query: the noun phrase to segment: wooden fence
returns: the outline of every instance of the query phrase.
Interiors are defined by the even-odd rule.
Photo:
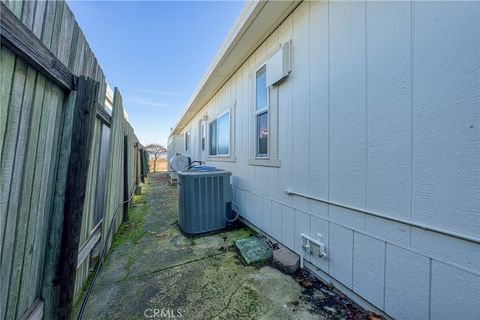
[[[12,1],[0,0],[1,26],[0,156],[0,319],[38,319],[69,318],[74,300],[85,283],[99,248],[111,244],[112,235],[106,234],[113,222],[115,232],[123,219],[125,209],[123,202],[129,198],[146,173],[145,153],[130,124],[125,120],[120,92],[115,88],[112,110],[105,106],[107,86],[103,72],[65,1]],[[114,221],[116,210],[121,210]]]

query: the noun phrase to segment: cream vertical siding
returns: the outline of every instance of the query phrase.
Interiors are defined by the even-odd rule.
[[[208,161],[212,165],[232,171],[234,176],[234,207],[244,218],[293,250],[300,252],[300,233],[322,234],[327,245],[329,258],[307,257],[312,264],[378,308],[397,319],[480,319],[480,247],[478,243],[382,218],[362,212],[286,194],[286,188],[330,201],[478,239],[480,232],[480,27],[480,2],[396,2],[303,2],[256,50],[183,131],[190,130],[195,151],[200,147],[199,122],[206,114],[210,120],[232,106],[234,157],[225,161]],[[273,50],[291,38],[293,46],[292,73],[279,85],[279,168],[248,165],[255,124],[251,106],[251,72]]]

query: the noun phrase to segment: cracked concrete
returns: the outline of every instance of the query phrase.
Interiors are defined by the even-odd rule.
[[[83,319],[135,319],[158,318],[207,319],[329,319],[328,315],[320,313],[300,285],[291,277],[269,266],[258,267],[245,265],[234,248],[235,240],[251,236],[254,232],[249,229],[239,227],[219,233],[202,237],[186,238],[177,227],[177,190],[168,183],[166,177],[160,174],[149,177],[143,188],[143,194],[135,197],[130,210],[130,222],[124,223],[116,236],[111,250],[100,272],[87,306]]]

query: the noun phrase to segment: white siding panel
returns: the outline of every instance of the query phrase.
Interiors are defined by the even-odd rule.
[[[330,139],[330,199],[339,202],[359,207],[365,207],[366,167],[366,111],[365,76],[365,2],[342,2],[338,1],[330,3]]]
[[[271,234],[272,230],[272,201],[268,199],[263,198],[262,201],[262,213],[263,211],[262,219],[262,223],[263,229],[267,234]]]
[[[328,2],[311,1],[310,3],[310,16],[309,20],[310,26],[310,44],[309,61],[310,69],[309,73],[310,91],[309,141],[310,141],[309,158],[309,173],[310,179],[309,190],[309,194],[323,198],[328,198],[329,140],[329,119],[328,54]],[[314,201],[310,201],[310,212],[317,215],[324,216],[328,215],[327,208],[324,204]]]
[[[431,319],[440,320],[460,319],[467,320],[476,320],[480,319],[480,276],[471,274],[456,268],[434,261],[432,263],[432,280],[431,299],[432,303],[431,308]]]
[[[310,123],[310,157],[309,161],[310,171],[310,177],[309,194],[327,199],[328,198],[329,168],[329,85],[328,80],[329,64],[328,15],[328,2],[311,1],[310,4],[310,52],[309,56],[310,62],[310,71],[309,75],[310,87],[310,115],[309,119]],[[329,213],[329,208],[326,204],[316,201],[310,200],[309,212],[317,216],[324,217],[328,217]]]
[[[432,232],[423,230],[418,228],[411,228],[411,247],[419,252],[442,261],[452,263],[477,272],[480,272],[480,245]]]
[[[474,236],[480,233],[480,149],[479,121],[480,117],[480,55],[480,1],[471,2],[417,2],[414,7],[415,30],[414,37],[414,84],[414,220]]]
[[[295,216],[293,208],[282,205],[282,238],[283,244],[293,251],[295,250],[295,234],[294,236],[295,228]]]
[[[386,240],[394,244],[398,244],[407,247],[410,245],[410,227],[407,225],[389,220],[380,218],[373,216],[367,215],[366,220],[366,232],[373,235]]]
[[[236,98],[235,115],[235,121],[234,125],[235,133],[235,156],[236,162],[235,173],[241,179],[237,179],[237,186],[244,189],[243,181],[245,177],[245,171],[244,169],[246,161],[245,157],[242,157],[243,152],[243,144],[244,136],[242,128],[244,128],[243,126],[242,119],[243,109],[245,105],[244,97],[243,80],[244,67],[242,66],[236,74]]]
[[[404,218],[410,218],[411,208],[411,168],[412,156],[411,152],[412,138],[411,75],[411,44],[410,13],[411,3],[407,1],[391,2],[385,1],[373,2],[367,2],[366,16],[367,20],[367,104],[368,141],[367,196],[367,209]]]
[[[252,209],[252,195],[250,192],[246,191],[244,191],[243,194],[243,204],[245,209],[245,213],[246,219],[252,223],[254,223],[254,215]]]
[[[246,72],[244,81],[246,82],[244,84],[247,89],[247,96],[246,101],[248,101],[248,105],[243,106],[243,116],[244,130],[248,130],[244,134],[245,140],[244,151],[245,153],[243,155],[248,158],[252,156],[252,143],[254,143],[253,138],[253,130],[256,130],[252,120],[253,116],[252,114],[253,108],[253,96],[254,94],[252,84],[253,78],[251,73],[255,66],[255,60],[251,56],[246,63]],[[246,177],[247,175],[246,188],[249,190],[255,190],[254,177],[254,167],[250,165],[246,165]]]
[[[282,242],[282,205],[276,201],[272,201],[271,212],[272,210],[272,225],[271,236],[275,238],[278,241]]]
[[[289,204],[293,202],[291,197],[284,193],[285,190],[292,187],[292,176],[293,172],[292,157],[292,116],[293,112],[292,103],[292,92],[293,84],[292,77],[288,76],[279,86],[278,112],[279,118],[279,124],[278,128],[279,132],[279,158],[281,162],[281,166],[278,170],[278,191],[277,198],[283,202]],[[292,16],[290,15],[282,24],[279,28],[279,42],[285,42],[291,40],[292,36]]]
[[[252,217],[252,222],[253,224],[262,228],[263,216],[262,199],[259,195],[251,193],[251,204],[252,208],[251,211],[253,216]]]
[[[371,303],[381,309],[383,309],[384,297],[385,254],[386,247],[384,242],[355,232],[354,241],[353,283],[353,290],[359,294]]]
[[[269,198],[273,198],[276,196],[277,188],[278,172],[278,168],[270,167],[262,167],[265,171],[266,177],[265,181],[266,183],[266,187],[264,195]]]
[[[237,196],[238,194],[238,200],[239,212],[242,217],[248,220],[248,215],[246,211],[245,202],[245,191],[238,189]]]
[[[385,311],[394,318],[398,320],[424,319],[428,319],[429,315],[429,273],[430,263],[428,258],[398,247],[387,244],[386,261],[385,292]]]
[[[360,230],[365,230],[365,221],[366,219],[365,214],[357,211],[331,205],[329,210],[329,214],[332,221],[339,224],[353,229]]]
[[[327,257],[329,254],[330,249],[329,244],[329,222],[325,220],[312,215],[310,219],[310,235],[318,240],[319,238],[318,234],[322,235],[323,240],[326,247]],[[322,269],[323,271],[328,273],[328,260],[331,257],[321,258],[315,255],[316,256],[311,257],[311,262],[316,266]]]
[[[313,215],[326,218],[329,216],[329,206],[328,204],[317,201],[312,200],[311,202],[310,200],[309,212]]]
[[[329,267],[330,275],[347,287],[352,288],[352,274],[353,252],[353,231],[349,229],[339,226],[331,222],[330,226],[329,243],[330,247],[329,254]]]
[[[299,210],[295,210],[295,249],[294,251],[298,254],[300,254],[302,250],[302,240],[300,236],[301,232],[307,235],[309,235],[310,229],[310,215],[307,213]]]
[[[303,2],[293,14],[293,52],[292,69],[291,76],[293,80],[293,113],[292,117],[293,125],[292,129],[293,139],[292,154],[293,152],[293,172],[292,185],[294,190],[306,193],[309,191],[309,123],[310,119],[309,108],[309,92],[310,88],[309,75],[309,2]],[[294,197],[294,203],[295,207],[305,211],[308,210],[309,201],[300,197]]]

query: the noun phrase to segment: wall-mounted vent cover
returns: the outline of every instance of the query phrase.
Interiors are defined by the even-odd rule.
[[[266,85],[269,86],[275,84],[284,78],[290,73],[291,69],[291,43],[290,41],[283,44],[269,59],[266,66]]]
[[[182,231],[187,234],[198,234],[220,230],[226,227],[226,217],[230,216],[232,197],[232,186],[230,180],[231,172],[217,169],[213,167],[203,167],[202,170],[186,170],[178,172],[179,213],[179,226]]]

